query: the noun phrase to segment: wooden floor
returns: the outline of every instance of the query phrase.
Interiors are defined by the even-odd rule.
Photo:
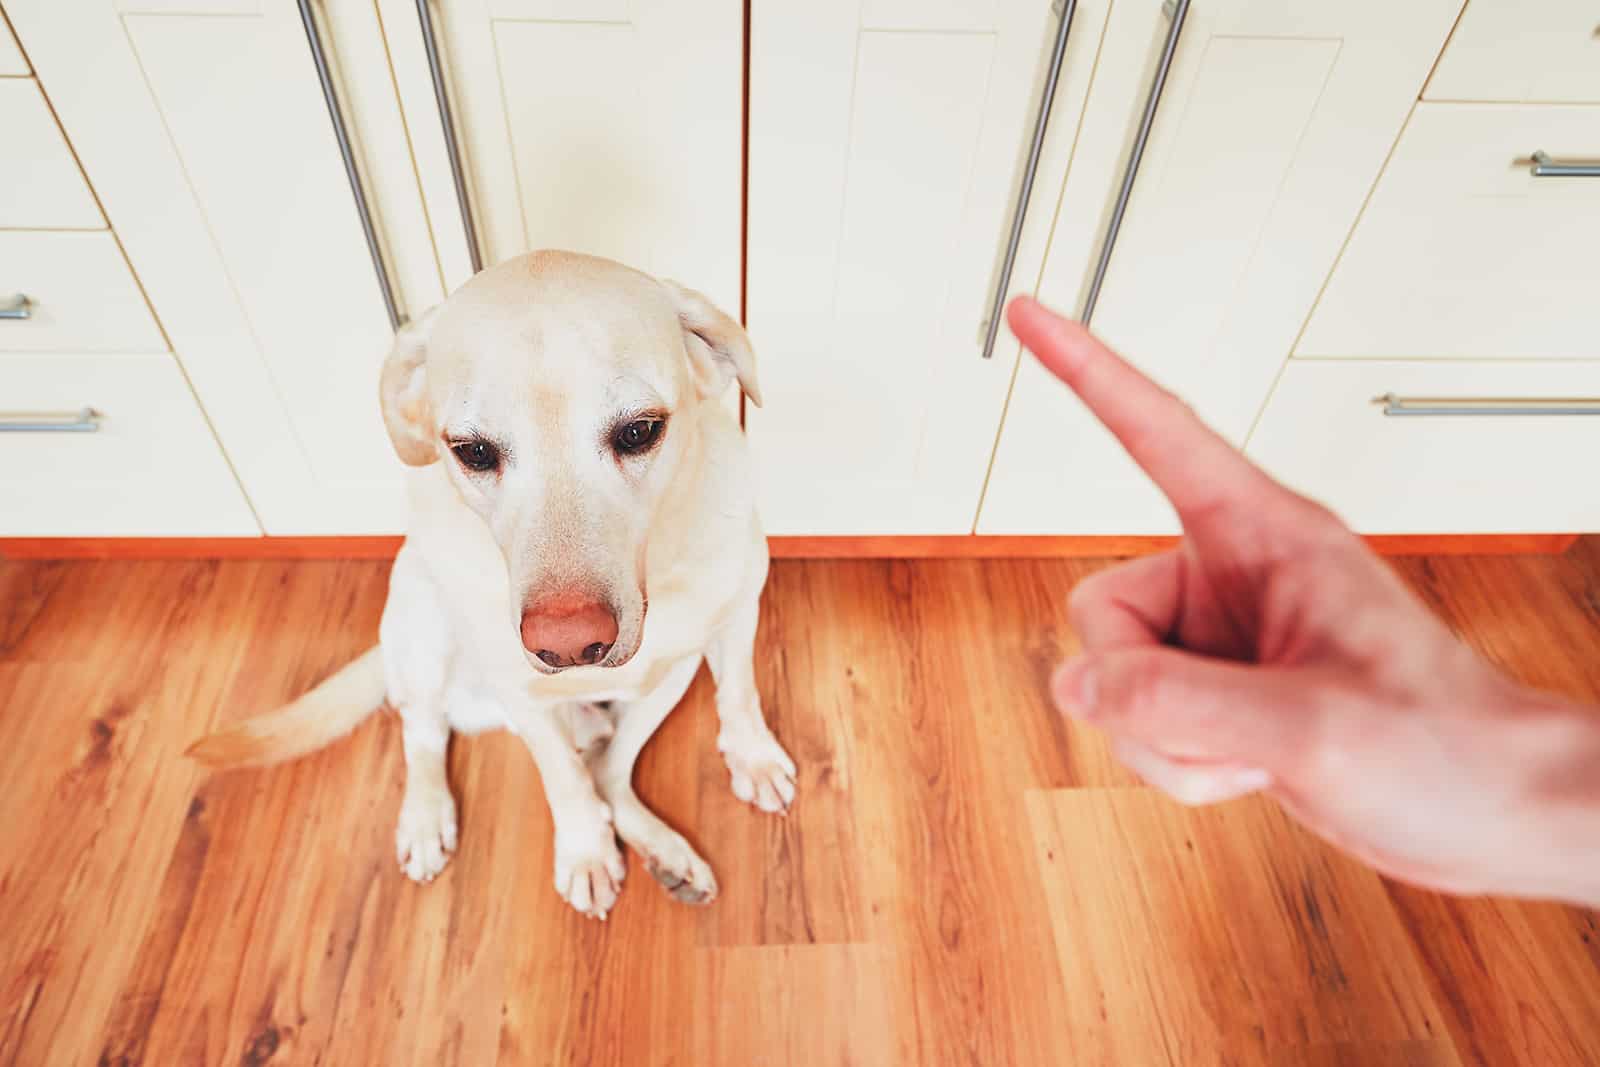
[[[529,756],[504,735],[457,742],[450,766],[464,817],[460,851],[440,880],[423,888],[402,879],[392,854],[402,761],[395,719],[377,715],[348,740],[294,766],[208,778],[179,754],[210,723],[272,708],[374,641],[388,566],[378,563],[0,563],[0,1065],[399,1064],[977,1064],[1563,1065],[1600,1063],[1600,925],[1593,914],[1559,906],[1451,900],[1389,884],[1299,832],[1266,801],[1191,812],[1163,801],[1116,768],[1099,738],[1065,724],[1046,703],[1046,672],[1074,647],[1062,607],[1071,585],[1100,564],[1060,561],[778,563],[768,593],[758,666],[774,727],[801,765],[800,801],[784,822],[734,800],[715,749],[710,682],[703,676],[645,755],[640,791],[713,862],[723,895],[707,910],[675,904],[636,865],[609,923],[580,920],[553,893],[549,815]],[[1563,558],[1445,558],[1397,563],[1433,605],[1491,657],[1537,683],[1600,701],[1600,543],[1584,542]]]

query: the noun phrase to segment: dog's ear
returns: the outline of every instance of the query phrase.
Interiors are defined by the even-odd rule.
[[[761,395],[756,376],[755,357],[749,337],[744,328],[700,293],[670,281],[663,281],[664,285],[673,299],[684,331],[692,376],[701,394],[708,397],[720,394],[731,378],[736,377],[745,395],[757,406],[761,406]]]
[[[435,421],[427,391],[426,353],[427,336],[438,309],[434,308],[400,329],[382,369],[380,380],[380,400],[383,419],[395,450],[401,460],[408,465],[423,466],[435,461],[438,457]]]

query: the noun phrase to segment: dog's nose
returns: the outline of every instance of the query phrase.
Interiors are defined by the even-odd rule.
[[[523,646],[548,666],[556,668],[599,663],[610,650],[618,635],[618,624],[611,610],[601,603],[582,597],[556,597],[539,602],[525,609],[519,626]]]

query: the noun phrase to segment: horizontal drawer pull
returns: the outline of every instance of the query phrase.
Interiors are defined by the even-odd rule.
[[[103,417],[102,413],[90,407],[85,407],[76,412],[0,412],[0,432],[98,432]]]
[[[1600,416],[1600,397],[1402,397],[1392,393],[1375,398],[1374,403],[1383,405],[1383,414],[1387,416],[1522,416],[1581,415]]]
[[[26,294],[19,293],[0,301],[0,320],[26,320],[32,317],[33,302]]]
[[[1592,161],[1575,162],[1571,161],[1563,161],[1552,159],[1544,150],[1537,150],[1531,156],[1531,174],[1535,177],[1600,177],[1600,162]]]

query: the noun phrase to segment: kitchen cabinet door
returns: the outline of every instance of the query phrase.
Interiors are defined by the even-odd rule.
[[[405,524],[401,469],[388,444],[376,402],[378,370],[390,343],[390,328],[303,25],[294,4],[220,0],[8,0],[7,11],[166,334],[265,530],[273,534],[354,534],[398,532]],[[411,168],[403,155],[367,160],[368,168]],[[329,53],[337,64],[340,42],[324,30]],[[398,127],[398,104],[390,88],[388,106]]]
[[[1459,0],[1250,3],[1245,0],[1219,0],[1189,9],[1091,326],[1104,340],[1190,403],[1216,429],[1235,443],[1244,442],[1460,9]],[[1167,503],[1077,400],[1029,359],[1018,370],[978,529],[991,534],[1139,534],[1176,532],[1178,524]],[[1109,22],[1040,287],[1042,300],[1072,314],[1081,308],[1169,22],[1157,0],[1117,4]]]
[[[1588,159],[1600,150],[1600,105],[1521,105],[1423,102],[1417,106],[1295,349],[1298,357],[1600,360],[1600,260],[1600,177],[1541,176],[1530,156],[1543,149],[1556,162]]]
[[[927,5],[883,0],[831,0],[805,5],[758,1],[751,6],[748,323],[760,357],[766,407],[747,410],[747,428],[760,464],[762,517],[773,533],[827,535],[970,534],[1015,361],[1015,346],[993,359],[982,359],[983,333],[1058,22],[1043,0],[949,0]],[[1108,4],[1085,0],[1074,13],[1042,161],[1012,282],[1022,292],[1037,280],[1050,218],[1086,92]]]
[[[701,290],[722,307],[737,313],[740,294],[742,63],[743,16],[739,4],[700,0],[453,0],[433,4],[430,10],[485,267],[532,249],[559,248],[605,256]],[[378,0],[448,286],[453,289],[472,273],[414,0]]]

